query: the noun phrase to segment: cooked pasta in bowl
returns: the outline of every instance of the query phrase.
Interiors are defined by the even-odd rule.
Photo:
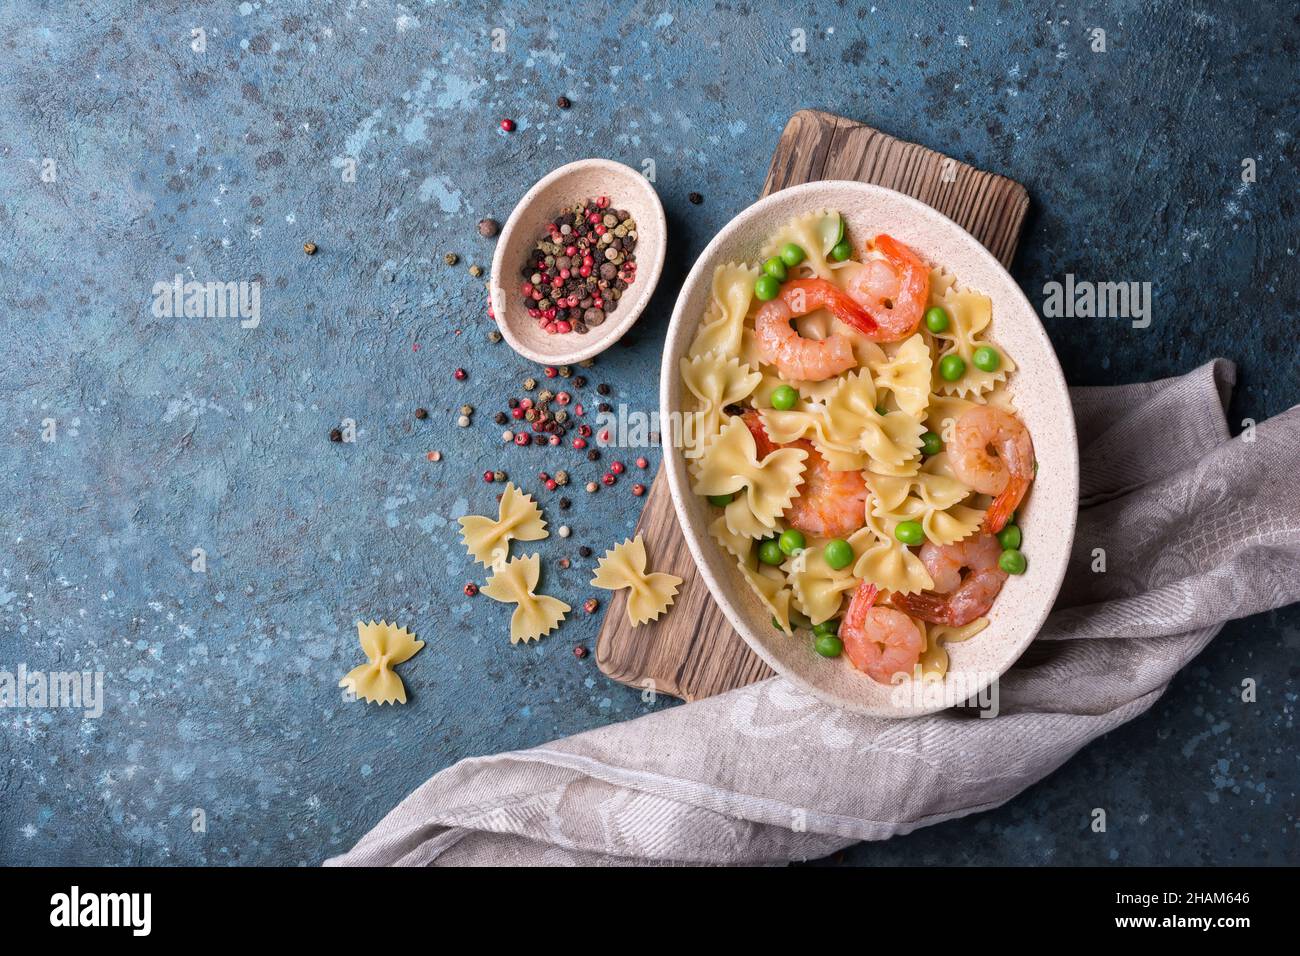
[[[1023,651],[1045,619],[1062,579],[1073,535],[1078,469],[1073,419],[1060,366],[1033,309],[999,262],[965,231],[928,206],[887,189],[854,182],[818,182],[782,191],[745,210],[710,243],[690,273],[677,302],[665,350],[661,394],[670,487],[689,546],[714,597],[743,638],[771,667],[822,698],[847,709],[885,716],[913,716],[975,699],[994,710],[996,680]]]

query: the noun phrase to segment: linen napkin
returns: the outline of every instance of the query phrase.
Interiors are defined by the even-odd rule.
[[[956,710],[902,721],[839,712],[778,678],[524,751],[464,760],[432,777],[393,810],[349,852],[325,862],[329,865],[598,864],[766,864],[821,857],[860,840],[877,840],[1000,805],[1060,766],[1084,745],[1144,712],[1160,697],[1177,671],[1204,648],[1226,621],[1300,600],[1300,405],[1231,439],[1224,410],[1236,369],[1220,359],[1182,376],[1144,385],[1072,389],[1081,453],[1081,508],[1071,562],[1057,604],[1030,650],[1001,678],[998,716],[981,719]],[[1098,548],[1105,550],[1105,572],[1093,570]]]

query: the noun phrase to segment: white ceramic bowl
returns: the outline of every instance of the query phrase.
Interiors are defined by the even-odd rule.
[[[496,320],[504,338],[517,353],[540,364],[571,364],[593,357],[615,343],[631,328],[650,300],[665,261],[667,228],[662,204],[652,184],[643,175],[625,165],[606,159],[584,159],[562,166],[538,181],[519,201],[501,231],[493,259],[490,280],[490,295]],[[636,222],[638,236],[636,250],[637,275],[605,322],[584,333],[549,334],[541,329],[523,306],[518,289],[523,280],[520,271],[550,222],[565,208],[578,201],[603,195],[610,197],[613,208],[626,209]]]
[[[760,247],[786,220],[821,207],[839,211],[857,240],[884,232],[906,243],[926,261],[956,276],[958,284],[992,297],[993,318],[987,336],[1014,358],[1019,369],[1009,377],[1008,392],[1034,440],[1039,472],[1026,504],[1018,512],[1029,569],[1024,575],[1009,577],[989,615],[989,627],[968,641],[946,645],[951,661],[945,681],[922,698],[910,681],[900,687],[880,685],[852,667],[846,657],[828,659],[817,656],[805,631],[790,637],[778,631],[735,567],[734,559],[717,544],[706,528],[717,512],[692,491],[681,448],[664,450],[672,495],[685,538],[714,599],[749,646],[777,672],[826,701],[848,710],[880,716],[905,717],[938,711],[989,687],[1025,650],[1046,618],[1063,579],[1074,533],[1078,493],[1078,457],[1073,416],[1064,377],[1049,340],[1031,305],[1002,265],[966,231],[931,207],[892,190],[859,182],[821,181],[786,189],[749,206],[716,235],[694,265],[676,303],[664,351],[661,381],[661,411],[665,418],[684,404],[679,368],[709,302],[713,269],[726,261],[757,261]]]

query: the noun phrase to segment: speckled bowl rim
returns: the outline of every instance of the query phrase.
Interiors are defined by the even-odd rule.
[[[621,339],[640,317],[651,300],[666,260],[667,222],[662,203],[653,184],[635,169],[613,160],[593,157],[577,160],[554,169],[531,186],[514,208],[498,235],[489,278],[489,295],[499,331],[514,351],[526,359],[542,364],[575,364],[600,354]],[[507,293],[506,274],[516,274],[525,254],[509,255],[521,251],[513,236],[529,224],[524,221],[535,205],[546,201],[551,190],[564,180],[585,176],[602,180],[602,187],[591,192],[613,196],[622,206],[640,206],[635,213],[638,235],[636,280],[629,286],[632,296],[625,296],[610,320],[582,335],[571,333],[549,336],[541,340],[554,349],[534,348],[515,331],[514,322],[533,322],[526,315],[518,317],[519,307]],[[636,203],[626,203],[626,195],[612,183],[635,183]],[[530,248],[541,232],[524,236],[523,244]],[[561,209],[558,203],[542,219],[550,219]],[[566,194],[566,203],[586,196]],[[518,259],[508,263],[507,257]]]
[[[954,274],[959,287],[974,287],[995,300],[990,336],[997,343],[1012,323],[1020,328],[1012,337],[1028,336],[1030,356],[1023,349],[1009,350],[1019,366],[1007,385],[1018,410],[1025,415],[1026,396],[1015,386],[1030,362],[1047,381],[1049,394],[1040,396],[1042,416],[1052,416],[1057,427],[1040,435],[1033,427],[1037,458],[1051,460],[1060,468],[1044,495],[1042,475],[1028,501],[1025,522],[1030,569],[1016,580],[1017,608],[1006,608],[1007,588],[989,613],[990,627],[966,643],[948,646],[952,656],[994,631],[1000,617],[1008,634],[995,644],[994,662],[977,672],[966,698],[983,693],[1023,654],[1046,620],[1064,579],[1076,526],[1078,494],[1078,454],[1075,424],[1063,371],[1042,323],[1017,283],[991,253],[959,225],[919,200],[880,186],[852,181],[819,181],[788,188],[758,201],[733,218],[702,251],[681,288],[670,322],[661,369],[660,408],[664,422],[678,406],[682,387],[677,364],[689,347],[704,310],[690,303],[702,294],[706,303],[714,267],[728,261],[755,261],[757,249],[742,250],[739,235],[758,224],[767,235],[796,214],[822,208],[839,209],[853,226],[855,201],[879,205],[888,212],[871,222],[870,233],[887,232],[916,249],[923,259]],[[811,679],[788,665],[767,643],[775,640],[798,641],[776,632],[734,568],[735,562],[711,536],[691,490],[682,450],[669,443],[663,453],[673,504],[690,552],[715,602],[749,647],[774,670],[804,690],[833,705],[852,712],[892,718],[913,717],[948,709],[954,702],[942,699],[907,707],[879,698],[891,691],[857,672],[864,692],[850,695],[832,686],[845,680]],[[923,237],[928,230],[959,251],[936,263]],[[974,262],[999,288],[982,288],[962,273],[974,272]],[[720,558],[732,568],[726,588],[709,567]],[[1034,537],[1035,529],[1054,523],[1050,541]],[[1021,615],[1008,625],[999,610]],[[845,658],[825,663],[852,668]],[[945,677],[944,686],[951,685],[956,666]]]

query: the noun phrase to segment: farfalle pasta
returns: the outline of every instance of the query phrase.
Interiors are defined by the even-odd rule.
[[[407,629],[384,621],[372,622],[357,622],[358,638],[368,662],[353,669],[339,681],[339,686],[352,692],[357,699],[380,704],[391,703],[407,703],[404,684],[393,668],[414,656],[425,644]]]
[[[811,626],[817,654],[848,657],[853,666],[879,681],[946,671],[944,644],[976,636],[1006,578],[1027,568],[1015,514],[1034,478],[1033,444],[1004,387],[1017,365],[995,342],[991,300],[886,233],[855,237],[837,211],[813,209],[780,226],[761,247],[761,263],[728,263],[715,270],[711,299],[687,358],[680,363],[688,408],[701,418],[700,441],[687,449],[693,490],[717,510],[708,525],[711,538],[736,563],[740,576],[775,626],[789,635]]]
[[[530,496],[520,491],[508,482],[501,498],[496,519],[474,515],[458,518],[462,531],[462,540],[470,556],[486,567],[496,567],[505,563],[509,556],[509,544],[510,540],[531,541],[545,539],[548,535],[541,510]]]
[[[647,570],[647,557],[643,537],[639,534],[633,539],[627,540],[607,551],[598,563],[591,584],[596,587],[611,591],[625,589],[629,591],[626,608],[627,618],[633,627],[655,620],[671,606],[682,582],[681,578],[665,572],[652,572]]]
[[[540,578],[540,556],[534,554],[512,559],[497,568],[482,589],[481,593],[498,602],[515,604],[509,631],[511,643],[531,642],[547,634],[562,622],[571,607],[555,597],[535,594]]]

